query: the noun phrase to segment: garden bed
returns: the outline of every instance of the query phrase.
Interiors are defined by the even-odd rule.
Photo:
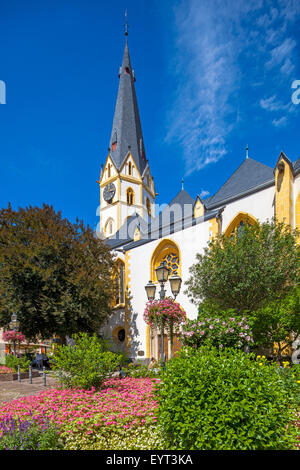
[[[18,373],[1,373],[0,376],[0,382],[18,380]],[[28,379],[29,377],[29,372],[21,372],[20,374],[21,380],[24,379]],[[39,375],[41,374],[37,371],[32,371],[32,376],[33,378],[41,376]]]
[[[162,448],[161,438],[156,425],[156,414],[157,402],[153,394],[153,389],[157,383],[157,379],[143,378],[127,378],[123,379],[112,379],[105,381],[101,390],[65,389],[53,389],[41,392],[37,395],[26,396],[13,401],[0,404],[0,421],[5,420],[12,417],[20,422],[25,421],[34,416],[38,419],[46,418],[57,427],[60,436],[64,443],[64,448],[68,450],[106,450],[110,449],[123,450],[146,450]]]

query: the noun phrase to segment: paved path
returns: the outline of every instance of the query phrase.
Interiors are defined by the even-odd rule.
[[[46,379],[46,386],[43,385],[43,377],[42,375],[39,377],[32,378],[32,384],[29,383],[29,379],[24,379],[19,383],[17,380],[13,381],[0,382],[0,404],[3,402],[9,402],[16,399],[24,396],[35,395],[41,391],[53,388],[57,388],[58,384],[54,378],[48,375]]]

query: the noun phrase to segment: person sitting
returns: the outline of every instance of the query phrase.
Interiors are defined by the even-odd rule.
[[[126,375],[126,374],[124,370],[123,370],[121,365],[119,365],[119,378],[121,379],[127,376]]]
[[[148,366],[148,370],[149,370],[153,369],[156,364],[156,362],[153,356],[150,361]]]
[[[43,368],[43,359],[41,354],[39,353],[37,353],[36,356],[35,360],[37,364],[37,368],[40,370],[44,369]]]

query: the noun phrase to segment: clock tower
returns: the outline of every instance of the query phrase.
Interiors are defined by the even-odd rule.
[[[119,72],[119,86],[108,153],[105,163],[101,169],[99,182],[100,190],[100,233],[106,237],[112,237],[122,226],[129,216],[136,214],[146,220],[155,216],[155,189],[146,155],[135,89],[136,80],[134,71],[131,66],[127,40],[127,27],[125,33],[126,38],[123,59]]]

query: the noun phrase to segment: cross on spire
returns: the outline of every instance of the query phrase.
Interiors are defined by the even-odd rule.
[[[126,7],[125,14],[125,23],[124,28],[125,32],[125,36],[128,36],[128,28],[127,13],[127,9]]]

